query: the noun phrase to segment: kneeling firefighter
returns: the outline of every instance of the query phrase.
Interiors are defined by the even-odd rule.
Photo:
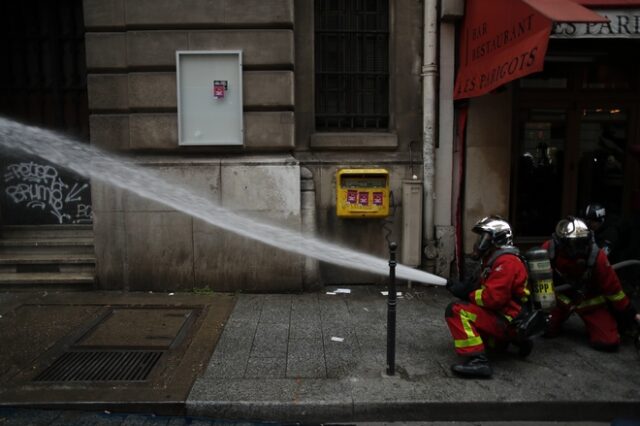
[[[591,346],[602,351],[616,351],[621,341],[620,330],[632,335],[637,334],[640,322],[640,315],[623,290],[619,280],[608,260],[606,253],[596,245],[592,232],[582,220],[573,217],[569,217],[558,222],[551,239],[543,244],[543,248],[547,249],[553,270],[557,302],[557,306],[551,313],[551,319],[547,336],[552,337],[560,333],[562,325],[573,312],[577,313],[585,324]]]
[[[515,329],[512,323],[524,313],[523,306],[529,298],[529,290],[527,284],[528,275],[527,268],[520,257],[518,249],[513,246],[513,238],[510,225],[498,215],[482,218],[472,229],[478,236],[474,245],[473,258],[481,261],[481,275],[478,280],[472,280],[464,282],[449,280],[446,288],[461,301],[452,302],[446,309],[445,317],[453,338],[456,353],[465,358],[464,362],[451,366],[452,371],[456,374],[465,377],[491,377],[492,369],[486,354],[483,339],[492,338],[496,344],[507,345],[511,342],[519,346],[520,356],[528,356],[533,345],[530,339],[515,339]]]

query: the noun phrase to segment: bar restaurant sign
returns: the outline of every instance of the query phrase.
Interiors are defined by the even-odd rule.
[[[543,69],[545,55],[550,34],[554,23],[574,23],[578,22],[599,23],[607,23],[607,19],[591,10],[569,0],[466,0],[465,15],[460,35],[459,54],[459,65],[454,90],[454,100],[483,95],[508,82]]]
[[[604,9],[595,11],[609,19],[609,22],[601,23],[594,22],[586,23],[560,22],[554,23],[551,35],[551,38],[559,39],[586,38],[631,38],[640,39],[640,9]]]

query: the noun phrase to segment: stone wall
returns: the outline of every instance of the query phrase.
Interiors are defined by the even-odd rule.
[[[94,234],[99,284],[101,288],[153,291],[187,291],[196,288],[206,288],[222,291],[280,291],[300,289],[303,258],[210,224],[205,218],[195,218],[166,206],[95,180],[92,184],[94,216]],[[290,156],[227,158],[218,160],[173,158],[169,160],[148,156],[139,158],[138,165],[150,169],[171,184],[184,187],[226,209],[230,215],[239,214],[294,231],[300,231],[300,167]],[[227,221],[226,215],[216,215],[210,219]],[[239,230],[251,233],[251,228]]]
[[[301,224],[299,167],[305,165],[315,185],[315,206],[313,230],[324,239],[386,258],[388,254],[383,219],[347,220],[335,216],[335,172],[342,167],[381,167],[389,169],[397,210],[389,225],[395,242],[402,242],[401,181],[421,172],[421,108],[422,2],[407,0],[390,0],[390,128],[377,132],[317,133],[314,125],[313,0],[84,0],[91,132],[91,143],[109,150],[136,154],[147,167],[161,167],[150,155],[161,158],[162,172],[168,176],[181,175],[186,186],[204,189],[208,196],[238,209],[261,213],[276,222],[298,230]],[[118,191],[94,185],[96,244],[100,285],[104,288],[159,289],[206,287],[228,290],[245,289],[264,291],[296,290],[302,287],[301,259],[236,237],[169,209],[145,209],[125,196],[119,211]],[[242,50],[245,141],[242,147],[178,147],[175,50]],[[384,278],[322,263],[319,276],[324,284],[382,282]],[[270,180],[273,176],[288,191],[284,210],[270,203],[268,210],[261,210],[275,194]],[[242,190],[226,193],[220,189],[230,184],[245,185],[251,195]],[[237,175],[225,172],[228,160],[236,164]],[[266,159],[272,162],[266,170],[255,165]]]
[[[189,152],[190,148],[177,146],[177,121],[175,51],[180,50],[242,50],[245,136],[244,151],[285,150],[294,147],[294,63],[293,0],[245,0],[223,1],[193,0],[176,2],[171,0],[84,0],[88,84],[91,142],[107,149],[124,150],[156,150]]]
[[[315,185],[317,227],[320,237],[335,244],[385,259],[389,257],[387,237],[400,245],[403,237],[402,216],[402,181],[411,177],[411,163],[402,153],[386,153],[382,155],[376,152],[362,153],[333,153],[324,153],[319,161],[314,153],[297,153],[298,159],[312,172]],[[371,168],[388,169],[390,180],[390,189],[393,194],[393,204],[390,210],[390,216],[386,218],[338,218],[336,212],[336,172],[343,168]],[[382,285],[388,281],[386,276],[370,274],[321,262],[319,271],[322,282],[327,285],[377,283]]]
[[[511,171],[511,145],[512,95],[510,91],[504,91],[475,98],[470,101],[466,140],[467,140],[465,191],[465,211],[463,220],[464,238],[464,253],[471,253],[476,235],[470,231],[474,224],[483,217],[493,214],[497,214],[505,218],[509,216],[510,177]]]
[[[252,215],[296,230],[300,229],[300,167],[288,153],[294,147],[295,129],[294,104],[294,0],[184,0],[84,0],[91,144],[105,149],[135,155],[139,163],[235,212]],[[301,258],[225,231],[186,214],[97,182],[92,182],[95,239],[99,287],[106,289],[169,291],[206,287],[216,290],[283,291],[301,289]],[[240,147],[182,147],[178,145],[177,99],[175,54],[176,50],[243,50],[243,69],[244,145]]]
[[[389,63],[390,91],[389,101],[390,123],[389,129],[373,132],[317,132],[315,128],[314,79],[313,23],[314,17],[313,0],[296,0],[295,61],[296,137],[295,157],[313,173],[316,190],[317,223],[318,233],[324,238],[354,249],[388,259],[388,249],[385,237],[384,221],[380,219],[346,219],[337,217],[335,209],[335,172],[341,168],[386,168],[390,173],[391,186],[397,206],[394,218],[389,216],[387,228],[392,230],[391,238],[401,246],[402,237],[402,180],[411,178],[414,173],[421,177],[422,130],[421,91],[422,29],[422,2],[410,0],[390,0],[390,32]],[[325,284],[385,282],[386,278],[322,263],[319,274]]]

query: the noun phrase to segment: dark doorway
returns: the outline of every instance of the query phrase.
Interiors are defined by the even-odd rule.
[[[0,115],[27,124],[55,130],[82,141],[88,141],[89,129],[82,0],[16,0],[0,2],[0,43],[5,60],[0,68]],[[91,223],[90,187],[87,181],[55,165],[38,158],[25,157],[19,153],[3,153],[0,164],[2,220],[4,224],[19,225]]]

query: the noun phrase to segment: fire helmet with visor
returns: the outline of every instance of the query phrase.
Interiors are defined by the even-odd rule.
[[[601,223],[605,221],[606,214],[606,210],[604,206],[598,203],[592,203],[587,206],[585,210],[585,219],[588,221],[593,221]]]
[[[488,253],[490,249],[504,247],[513,245],[513,237],[511,225],[499,216],[494,215],[483,218],[476,223],[472,229],[478,236],[473,248],[473,253],[472,257],[477,260],[482,258]]]
[[[586,223],[580,219],[570,216],[565,219],[560,220],[556,226],[555,231],[552,237],[561,250],[570,258],[586,257],[589,253],[592,244],[593,238],[591,230],[587,227]]]

